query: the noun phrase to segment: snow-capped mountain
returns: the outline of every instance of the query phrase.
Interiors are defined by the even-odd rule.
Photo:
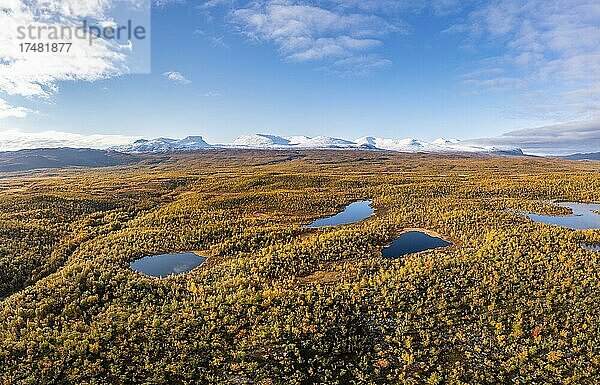
[[[461,141],[458,139],[452,139],[438,138],[432,142],[432,144],[441,146],[448,145],[458,144]]]
[[[160,153],[180,151],[193,151],[195,150],[211,148],[212,146],[205,142],[201,136],[189,136],[181,140],[166,138],[159,138],[151,140],[141,139],[134,142],[128,145],[118,146],[111,148],[113,150],[125,153],[129,153],[133,154],[138,153]]]
[[[397,139],[388,139],[372,137],[363,137],[356,140],[356,143],[360,146],[368,148],[391,151],[410,152],[420,152],[427,148],[428,144],[427,143],[416,139],[408,138],[399,140]]]
[[[416,153],[414,152],[431,153],[474,153],[516,155],[524,155],[521,149],[510,147],[504,147],[482,146],[473,144],[467,141],[461,141],[457,139],[449,139],[439,138],[431,142],[428,142],[412,138],[400,139],[390,139],[370,137],[365,137],[357,139],[356,143],[363,147],[390,151]]]
[[[295,147],[295,148],[318,149],[343,148],[355,148],[357,143],[342,139],[323,136],[318,136],[313,138],[305,136],[296,136],[282,137],[273,135],[261,134],[245,135],[241,136],[234,141],[231,146],[236,147],[243,147],[256,149],[267,148],[271,148],[275,149]]]
[[[266,148],[285,147],[290,145],[290,141],[286,138],[273,135],[261,134],[257,134],[253,135],[244,135],[237,138],[232,144],[232,146],[237,147],[260,148]]]
[[[484,146],[456,139],[449,139],[440,138],[430,142],[412,138],[398,139],[390,139],[368,136],[352,141],[338,138],[323,136],[312,137],[302,136],[279,136],[266,134],[242,135],[230,144],[209,144],[199,136],[191,136],[181,140],[165,138],[150,140],[140,139],[129,145],[114,147],[113,150],[128,153],[157,153],[200,150],[215,148],[264,149],[282,150],[287,149],[354,149],[388,151],[415,153],[473,153],[511,155],[524,155],[520,149],[511,147],[502,147]]]
[[[342,139],[323,136],[318,136],[313,138],[307,137],[299,137],[289,137],[290,143],[295,142],[295,146],[303,148],[319,149],[338,148],[340,149],[345,148],[356,148],[356,143],[346,140]]]

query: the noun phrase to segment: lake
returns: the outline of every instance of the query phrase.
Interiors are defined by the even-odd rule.
[[[413,231],[404,233],[397,238],[390,246],[382,250],[383,257],[388,258],[398,258],[405,255],[434,249],[452,246],[453,244],[437,237],[433,237],[423,232],[417,231]]]
[[[343,211],[333,216],[316,220],[306,227],[313,228],[328,227],[349,224],[358,222],[370,217],[374,213],[374,209],[370,206],[373,202],[370,199],[365,201],[360,201],[352,203],[346,207]]]
[[[600,228],[600,215],[593,211],[600,212],[600,204],[588,204],[572,202],[559,202],[557,205],[573,210],[573,215],[559,216],[529,214],[527,215],[530,219],[536,222],[555,225],[576,230],[596,229]]]
[[[172,275],[177,275],[189,272],[206,261],[206,258],[201,257],[194,253],[189,252],[185,253],[171,254],[166,254],[147,256],[141,259],[131,262],[130,266],[132,270],[140,272],[150,276],[162,278]]]

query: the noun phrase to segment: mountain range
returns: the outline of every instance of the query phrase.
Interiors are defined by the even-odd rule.
[[[413,153],[458,153],[506,155],[520,156],[524,155],[521,149],[513,147],[501,147],[477,145],[468,141],[461,141],[457,139],[449,139],[440,138],[430,142],[411,138],[401,139],[388,139],[366,136],[353,141],[325,136],[310,137],[306,136],[280,136],[264,134],[242,135],[230,144],[209,144],[200,136],[190,136],[182,139],[159,138],[151,140],[141,139],[127,145],[113,147],[111,150],[132,154],[151,153],[164,153],[202,150],[216,148],[263,149],[279,150],[290,149],[352,149],[390,151]]]
[[[50,168],[81,167],[101,167],[131,164],[146,159],[156,161],[156,157],[147,158],[142,154],[165,154],[179,152],[188,152],[217,149],[310,150],[355,150],[388,151],[416,153],[460,154],[483,155],[521,156],[525,155],[519,148],[507,147],[482,146],[472,142],[441,138],[430,142],[410,138],[404,139],[388,139],[372,137],[363,137],[353,141],[323,136],[312,137],[302,136],[279,136],[262,134],[240,136],[232,144],[209,144],[200,136],[191,136],[181,139],[160,138],[149,140],[143,139],[137,140],[127,145],[117,146],[105,150],[78,148],[43,148],[0,152],[0,173]],[[600,152],[568,155],[560,158],[574,160],[600,160]]]

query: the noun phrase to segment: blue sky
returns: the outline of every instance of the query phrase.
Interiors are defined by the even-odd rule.
[[[418,2],[382,0],[258,1],[214,0],[209,1],[165,0],[152,8],[152,70],[150,74],[128,74],[124,71],[82,70],[82,66],[56,74],[49,70],[43,74],[11,72],[10,64],[0,74],[0,130],[13,136],[52,131],[59,136],[63,133],[113,135],[116,142],[136,137],[203,135],[209,142],[230,142],[239,135],[260,132],[282,135],[327,135],[352,139],[366,135],[394,138],[414,137],[427,140],[438,138],[501,138],[501,142],[517,146],[522,140],[535,141],[536,131],[543,134],[544,147],[557,136],[574,141],[569,148],[600,151],[600,120],[598,116],[600,89],[600,4],[591,0],[534,1],[472,1],[434,0]],[[43,85],[44,94],[28,92],[30,84]],[[107,55],[104,61],[89,66],[112,65],[115,59]],[[9,0],[17,8],[37,1]],[[92,2],[96,0],[55,0],[62,3]],[[13,85],[15,77],[24,83]]]

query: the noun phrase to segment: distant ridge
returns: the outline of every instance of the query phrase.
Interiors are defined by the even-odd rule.
[[[107,150],[63,148],[47,148],[45,149],[30,149],[7,152],[0,152],[0,172],[5,172],[26,171],[36,169],[74,167],[99,167],[114,166],[131,163],[133,160],[131,156],[113,151]]]
[[[516,156],[524,155],[522,149],[511,147],[500,147],[475,145],[455,139],[449,139],[439,138],[432,142],[428,142],[412,138],[398,139],[388,139],[366,136],[353,141],[333,137],[321,136],[312,137],[304,136],[279,136],[267,134],[242,135],[230,144],[209,144],[200,136],[192,136],[182,139],[159,138],[151,140],[140,139],[128,145],[113,147],[112,150],[133,154],[180,152],[223,148],[236,149],[271,149],[275,150],[290,149],[355,149],[389,151],[416,153],[449,153],[490,154]]]
[[[565,156],[561,158],[572,160],[600,160],[600,152],[597,152],[593,153],[581,153]]]

